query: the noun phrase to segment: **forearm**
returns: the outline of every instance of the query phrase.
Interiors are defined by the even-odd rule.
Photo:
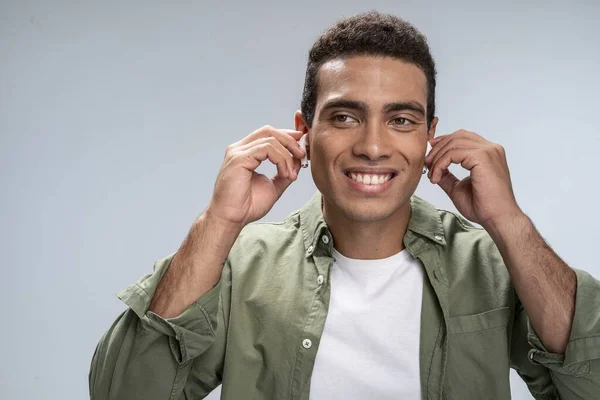
[[[547,349],[552,353],[564,354],[568,342],[574,314],[576,287],[577,282],[575,272],[548,246],[531,221],[526,215],[520,213],[512,217],[485,227],[499,249],[512,280],[513,284],[533,327]]]
[[[191,228],[188,235],[175,255],[165,275],[161,280],[152,299],[149,310],[165,318],[171,318],[180,315],[187,307],[212,288],[218,281],[221,275],[223,263],[242,229],[239,225],[227,223],[211,216],[208,211],[201,215]]]
[[[227,304],[230,288],[230,268],[225,255],[219,255],[217,248],[212,255],[205,255],[198,267],[198,272],[188,271],[185,266],[196,269],[196,261],[189,248],[194,241],[205,242],[200,237],[209,236],[215,240],[222,237],[224,245],[227,237],[202,216],[192,228],[189,236],[181,247],[182,261],[177,269],[172,269],[175,255],[166,257],[154,263],[154,273],[145,276],[119,293],[118,297],[129,307],[113,324],[100,341],[93,358],[89,378],[91,399],[131,399],[136,398],[151,399],[181,398],[190,370],[187,366],[193,361],[198,378],[189,382],[196,394],[214,388],[219,382],[220,367],[223,359],[228,310],[222,303]],[[148,293],[155,293],[155,313],[149,312],[151,300]],[[183,282],[186,276],[197,283]],[[220,260],[222,256],[225,261],[223,270]],[[172,313],[176,318],[166,320]],[[164,279],[171,272],[170,281]],[[164,305],[166,312],[158,310]],[[204,287],[211,288],[203,294]],[[186,307],[194,302],[196,307]],[[201,274],[204,280],[195,276]],[[160,293],[157,288],[162,284]],[[182,309],[173,308],[173,304]]]

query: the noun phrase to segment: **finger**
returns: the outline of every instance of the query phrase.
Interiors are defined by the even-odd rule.
[[[243,149],[251,148],[257,145],[268,143],[272,145],[279,152],[284,156],[287,170],[288,170],[288,177],[290,177],[292,173],[293,167],[293,162],[294,158],[288,150],[277,138],[270,136],[264,137],[251,142],[246,145],[240,148]]]
[[[300,131],[294,131],[289,133],[283,133],[285,142],[285,146],[292,154],[295,158],[300,159],[304,157],[306,153],[300,146],[299,142],[300,138],[305,134]]]
[[[474,132],[462,129],[458,131],[457,130],[457,135],[463,137],[468,138],[476,142],[481,143],[492,143],[486,139],[478,134]]]
[[[248,164],[243,166],[253,171],[256,170],[261,163],[267,159],[277,167],[277,175],[283,178],[289,178],[290,171],[286,156],[271,142],[265,141],[261,142],[255,142],[244,149],[240,149],[234,154],[244,163]],[[291,156],[288,152],[288,157],[292,157]]]
[[[438,142],[445,137],[449,136],[447,135],[438,135],[430,140],[430,142],[432,145]]]
[[[451,139],[453,134],[449,134],[445,135],[441,135],[431,140],[430,143],[432,146],[432,148],[428,154],[425,159],[425,163],[426,165],[430,165],[432,160],[439,151],[441,147]]]
[[[277,175],[272,178],[272,181],[275,187],[277,194],[278,198],[280,197],[287,188],[294,181],[292,180],[281,177]]]
[[[452,133],[444,135],[440,135],[432,139],[429,143],[432,145],[432,149],[426,158],[426,163],[431,161],[434,156],[439,152],[440,148],[444,147],[449,141],[456,140],[457,138],[461,138],[465,137],[461,135],[461,131],[456,131]]]
[[[263,137],[272,136],[273,131],[280,131],[283,133],[287,133],[289,134],[295,132],[300,133],[302,132],[298,131],[287,129],[276,128],[269,125],[265,125],[257,129],[246,136],[237,142],[241,145],[246,144]]]
[[[432,169],[433,161],[439,153],[441,149],[445,147],[449,143],[450,143],[455,136],[452,133],[447,135],[443,135],[436,138],[432,140],[432,148],[425,159],[425,165],[429,167],[428,177],[431,179],[432,175]]]
[[[301,131],[286,129],[278,129],[268,125],[266,125],[258,129],[234,144],[234,147],[240,147],[262,138],[271,137],[276,137],[295,157],[302,158],[304,155],[304,151],[299,147],[298,141],[304,133]]]
[[[298,178],[299,172],[302,169],[301,160],[296,158],[292,161],[294,161],[294,167],[293,172],[294,172],[293,176],[294,180]]]
[[[454,188],[459,181],[459,179],[453,174],[448,170],[444,170],[438,184],[444,191],[444,192],[450,196]]]
[[[464,168],[471,170],[476,164],[473,160],[471,156],[473,152],[471,149],[455,149],[449,151],[432,165],[432,173],[431,182],[435,184],[439,182],[444,170],[447,170],[451,164],[460,164]]]
[[[292,161],[292,168],[290,172],[290,176],[289,179],[292,180],[296,180],[298,177],[298,170],[297,163],[301,162],[297,159],[295,157]]]
[[[438,142],[445,138],[452,137],[468,138],[481,143],[489,143],[489,141],[484,138],[476,133],[462,129],[461,129],[449,134],[441,135],[437,136],[431,140],[431,144],[433,145]]]
[[[469,132],[463,131],[457,131],[448,135],[442,135],[433,139],[432,140],[432,149],[425,159],[425,165],[430,166],[439,155],[452,143],[457,142],[463,143],[463,147],[470,147],[475,148],[477,143],[483,143]],[[431,177],[431,168],[429,168],[430,172],[429,177]],[[484,142],[488,142],[484,140]]]
[[[439,144],[436,149],[436,153],[432,156],[434,157],[426,161],[426,165],[428,162],[432,165],[434,164],[449,151],[453,149],[474,149],[478,144],[468,139],[460,138],[456,137]],[[429,177],[431,177],[431,168],[430,170]]]
[[[304,134],[303,132],[299,131],[295,131],[287,129],[273,129],[270,133],[277,139],[281,142],[283,146],[287,148],[294,157],[301,159],[305,154],[304,150],[300,147],[299,140]]]

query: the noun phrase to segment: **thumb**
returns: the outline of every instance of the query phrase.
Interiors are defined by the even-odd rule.
[[[277,193],[277,194],[278,199],[289,186],[293,181],[293,180],[283,177],[282,177],[277,174],[276,176],[275,176],[271,179],[275,188]]]
[[[459,181],[457,177],[448,170],[443,170],[442,175],[438,184],[444,191],[449,196],[451,196],[451,194],[454,188]]]
[[[279,195],[280,197],[287,188],[294,180],[298,179],[301,168],[302,170],[300,159],[294,159],[294,170],[296,174],[296,179],[292,180],[293,179],[284,178],[277,175],[272,179],[274,185],[276,189],[278,197]]]

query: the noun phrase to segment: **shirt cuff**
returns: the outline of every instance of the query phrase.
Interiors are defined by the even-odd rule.
[[[575,310],[569,340],[564,354],[551,353],[546,348],[532,326],[528,317],[527,322],[528,332],[527,336],[528,342],[532,347],[528,353],[529,360],[535,364],[540,364],[561,373],[576,376],[587,375],[590,371],[590,360],[600,358],[600,300],[600,283],[585,271],[575,269],[577,280]]]
[[[141,328],[161,333],[169,337],[170,348],[176,360],[181,364],[199,356],[214,342],[216,335],[218,313],[220,305],[221,283],[222,279],[210,290],[185,309],[179,316],[166,319],[148,310],[154,292],[171,261],[172,255],[156,262],[154,273],[146,276],[117,294],[118,298],[124,302],[141,320]]]

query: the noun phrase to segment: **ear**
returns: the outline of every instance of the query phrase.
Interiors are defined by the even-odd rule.
[[[430,126],[429,127],[427,136],[427,140],[428,142],[434,138],[438,121],[439,121],[438,117],[434,117]]]
[[[309,128],[304,117],[304,116],[300,110],[297,110],[294,115],[295,129],[298,131],[302,131],[303,133],[307,133],[309,132]]]
[[[307,159],[310,160],[310,148],[309,144],[310,140],[310,129],[307,124],[304,116],[300,110],[295,112],[294,119],[295,125],[295,129],[304,133],[307,134],[306,141],[306,147]]]

